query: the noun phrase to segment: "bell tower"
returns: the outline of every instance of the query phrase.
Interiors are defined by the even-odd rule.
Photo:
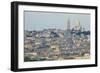
[[[70,31],[70,19],[68,17],[67,26],[67,31]]]

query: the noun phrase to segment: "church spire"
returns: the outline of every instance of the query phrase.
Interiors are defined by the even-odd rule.
[[[70,31],[70,19],[68,17],[67,26],[67,31]]]

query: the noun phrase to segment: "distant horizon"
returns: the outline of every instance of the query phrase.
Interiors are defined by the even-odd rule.
[[[26,31],[38,31],[49,30],[53,29],[57,30],[61,30],[64,31],[68,29],[63,30],[65,29],[60,29],[52,28],[48,28],[50,29],[46,29],[38,30],[23,30]],[[89,30],[84,30],[87,31],[91,31]],[[72,30],[72,29],[71,28],[71,30]]]
[[[74,14],[70,13],[61,13],[47,12],[40,12],[28,11],[24,11],[24,30],[33,31],[40,31],[44,29],[59,29],[64,30],[68,29],[67,24],[69,19],[70,23],[70,25],[71,29],[76,26],[77,23],[80,22],[80,25],[85,28],[86,31],[89,31],[90,29],[90,14],[77,14],[79,13],[76,14],[72,13]]]

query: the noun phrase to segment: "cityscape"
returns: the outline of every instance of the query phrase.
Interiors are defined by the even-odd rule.
[[[41,30],[35,31],[37,30],[26,30],[25,28],[24,33],[24,60],[25,62],[36,61],[49,61],[60,60],[64,60],[81,59],[90,59],[90,30],[86,30],[86,27],[85,29],[83,25],[82,27],[80,20],[77,20],[77,23],[74,24],[74,27],[71,26],[71,24],[70,17],[67,21],[65,29],[59,29],[55,27],[56,28],[49,28]]]

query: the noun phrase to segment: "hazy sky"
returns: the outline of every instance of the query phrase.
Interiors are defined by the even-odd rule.
[[[67,29],[67,23],[69,18],[70,22],[71,27],[70,25],[71,28],[74,27],[77,22],[80,21],[81,26],[85,28],[85,30],[90,30],[90,14],[80,14],[76,13],[78,14],[72,13],[61,13],[47,12],[38,12],[28,11],[24,11],[24,24],[25,30],[31,30],[29,31],[34,30],[40,30],[52,28],[61,29]]]

